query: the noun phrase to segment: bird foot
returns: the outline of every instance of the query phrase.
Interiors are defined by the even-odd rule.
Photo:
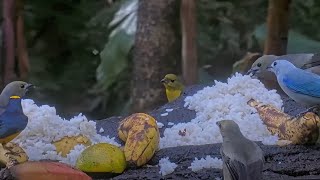
[[[307,109],[306,110],[301,112],[294,117],[299,118],[301,117],[308,112],[310,112],[314,113],[319,116],[320,108],[319,106],[314,106],[312,107],[311,107]]]

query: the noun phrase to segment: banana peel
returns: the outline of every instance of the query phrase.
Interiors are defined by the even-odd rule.
[[[89,146],[91,145],[91,141],[86,137],[81,135],[77,135],[79,136],[65,137],[63,138],[58,141],[54,142],[53,143],[56,148],[57,153],[61,153],[62,158],[63,157],[66,157],[70,152],[76,145],[83,144],[85,146]]]
[[[81,170],[85,172],[104,173],[121,173],[125,170],[126,166],[126,162],[124,154],[122,150],[118,147],[111,144],[105,143],[100,143],[91,146],[87,148],[81,153],[76,162],[76,168]]]
[[[262,120],[267,127],[267,128],[271,133],[273,135],[277,134],[280,140],[285,140],[286,143],[290,142],[293,144],[311,144],[315,143],[318,139],[319,135],[319,131],[320,119],[316,114],[312,112],[308,112],[299,117],[293,117],[285,113],[271,105],[264,105],[252,99],[252,100],[248,101],[248,105],[255,108],[258,112]]]
[[[118,130],[118,134],[120,138],[125,142],[124,151],[125,156],[126,160],[130,166],[134,166],[139,167],[146,164],[153,156],[159,146],[159,142],[160,136],[159,131],[156,120],[151,116],[147,114],[143,113],[135,113],[121,121]]]
[[[1,166],[5,166],[10,167],[16,164],[25,162],[29,159],[27,154],[26,153],[19,145],[12,142],[10,142],[4,145],[0,145],[0,162]]]
[[[127,138],[128,138],[128,134],[132,127],[141,121],[138,120],[143,119],[144,119],[145,115],[146,114],[141,113],[137,113],[132,115],[131,115],[127,117],[121,121],[120,121],[118,129],[118,135],[121,140],[125,142],[126,142]]]

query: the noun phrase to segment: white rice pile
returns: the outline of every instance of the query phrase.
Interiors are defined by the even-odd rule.
[[[193,171],[198,171],[204,168],[213,168],[222,169],[222,160],[215,157],[215,158],[212,157],[208,155],[204,158],[200,158],[202,159],[194,158],[196,159],[192,162],[190,167],[187,168],[193,169],[191,170]]]
[[[72,136],[83,135],[88,138],[94,144],[102,142],[106,142],[117,146],[121,146],[113,138],[105,137],[97,134],[96,126],[96,122],[92,121],[88,121],[86,117],[80,114],[69,120],[63,119],[56,114],[55,108],[45,105],[39,107],[35,104],[33,100],[27,99],[22,101],[22,105],[24,113],[28,116],[28,124],[26,128],[18,137],[13,140],[13,142],[17,143],[25,150],[28,155],[30,160],[36,160],[45,159],[58,160],[74,166],[77,158],[80,154],[86,147],[82,145],[77,145],[65,158],[57,154],[55,146],[51,144],[51,142],[59,140],[66,136]]]
[[[271,136],[254,108],[250,107],[245,103],[252,98],[264,103],[271,104],[279,108],[282,106],[282,101],[279,95],[274,91],[268,91],[260,81],[237,73],[234,77],[228,79],[228,83],[214,82],[217,84],[211,87],[206,87],[202,90],[198,91],[195,95],[185,98],[185,106],[192,110],[196,110],[196,118],[187,123],[182,123],[176,124],[169,128],[165,129],[164,134],[160,141],[161,148],[185,145],[196,145],[222,142],[216,122],[223,119],[230,119],[236,121],[239,125],[244,135],[252,140],[261,141],[266,144],[275,144],[277,137]],[[88,121],[86,117],[81,114],[69,120],[63,119],[56,114],[55,108],[45,105],[38,107],[33,100],[27,99],[22,101],[23,111],[29,117],[29,122],[26,128],[13,142],[18,143],[26,152],[31,160],[49,159],[53,160],[57,160],[74,166],[77,158],[85,148],[83,145],[77,145],[65,158],[57,154],[55,146],[50,143],[56,141],[66,136],[73,136],[82,135],[90,139],[93,144],[104,142],[120,146],[113,138],[105,137],[97,134],[96,123],[93,121]],[[197,169],[205,167],[218,167],[221,160],[207,156],[205,159],[196,160],[189,166],[193,169]],[[164,158],[159,161],[160,173],[165,175],[173,172],[177,165],[169,161],[169,158]],[[170,108],[166,113],[172,112]],[[158,126],[164,126],[160,122]],[[105,130],[101,129],[98,131],[102,132]]]
[[[174,171],[177,166],[175,163],[170,162],[169,157],[165,157],[167,158],[163,158],[159,160],[159,165],[160,169],[159,173],[163,176],[164,176],[173,172],[174,172]]]
[[[270,104],[278,108],[282,107],[283,103],[280,97],[276,92],[276,90],[267,90],[259,80],[253,79],[250,76],[237,74],[228,79],[227,83],[215,81],[215,85],[211,87],[206,87],[192,96],[185,97],[185,107],[196,111],[196,117],[190,122],[177,124],[170,128],[165,128],[164,135],[160,141],[160,148],[181,146],[184,145],[198,145],[222,142],[222,138],[215,122],[226,119],[233,120],[239,125],[242,132],[249,139],[256,141],[261,141],[265,144],[275,144],[278,139],[278,136],[272,136],[260,118],[255,108],[249,106],[247,103],[252,98],[265,104]]]
[[[159,122],[157,122],[157,124],[158,128],[162,128],[164,125],[163,123]]]

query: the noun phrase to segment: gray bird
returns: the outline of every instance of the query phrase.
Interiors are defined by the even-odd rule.
[[[289,54],[280,56],[270,55],[264,55],[259,58],[252,64],[251,68],[248,72],[248,74],[251,73],[254,75],[268,79],[274,78],[275,77],[273,74],[266,70],[266,68],[272,64],[275,60],[281,59],[285,59],[293,64],[297,67],[303,69],[305,69],[314,73],[320,73],[320,67],[314,67],[320,65],[320,59],[316,59],[312,57],[316,54]]]
[[[2,114],[5,110],[5,109],[8,104],[10,97],[14,95],[22,97],[24,97],[28,90],[32,87],[34,87],[33,85],[22,81],[14,81],[10,83],[6,85],[6,86],[2,91],[0,95],[0,114]]]
[[[224,180],[262,180],[262,174],[264,161],[264,157],[263,152],[257,144],[243,136],[238,125],[234,121],[230,120],[223,120],[216,123],[220,130],[223,140],[222,146],[220,150],[223,162],[223,172]]]
[[[264,55],[259,58],[252,64],[251,69],[246,73],[248,74],[252,73],[251,74],[255,76],[263,82],[264,84],[276,89],[280,90],[278,83],[277,85],[277,80],[275,75],[271,72],[266,69],[269,66],[276,60],[281,59],[286,59],[297,67],[320,75],[320,59],[319,54],[288,54],[286,55],[279,56],[271,55]]]

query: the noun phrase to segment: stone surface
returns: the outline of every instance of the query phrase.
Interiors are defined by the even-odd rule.
[[[191,180],[196,179],[213,179],[222,177],[222,169],[205,169],[195,172],[188,168],[196,157],[197,159],[210,155],[213,157],[221,158],[219,151],[221,144],[207,144],[209,145],[191,146],[185,146],[168,148],[159,150],[149,162],[148,167],[144,167],[137,169],[132,169],[126,170],[123,174],[113,177],[114,180],[141,179],[149,180],[168,179],[187,179]],[[320,163],[318,163],[320,159],[320,146],[316,145],[311,146],[295,145],[291,145],[283,147],[273,146],[265,146],[258,142],[265,154],[266,163],[264,170],[264,179],[272,179],[276,180],[287,179],[320,179]],[[196,85],[186,89],[185,93],[177,100],[152,111],[149,114],[156,118],[158,122],[165,124],[160,130],[160,134],[162,135],[165,128],[168,127],[168,122],[172,122],[176,124],[180,122],[187,122],[195,117],[195,112],[184,108],[184,98],[189,95],[193,94],[204,87],[206,85]],[[97,121],[97,128],[103,127],[105,130],[104,135],[108,135],[111,137],[117,137],[117,128],[120,120],[125,117],[112,117],[104,120]],[[165,157],[169,157],[171,162],[175,162],[178,166],[173,173],[162,177],[159,173],[159,168],[157,165],[160,159]],[[282,94],[284,103],[284,108],[285,112],[291,115],[295,115],[307,108],[301,106],[286,96]],[[166,112],[166,109],[174,109],[166,116],[161,116],[161,114]],[[122,142],[117,138],[115,139],[120,143]],[[97,179],[109,179],[101,177]]]
[[[221,158],[219,151],[221,144],[207,144],[209,145],[190,146],[186,146],[167,148],[159,150],[152,159],[148,162],[148,166],[137,169],[128,169],[122,174],[116,176],[111,174],[89,174],[96,180],[112,179],[115,180],[131,180],[135,179],[148,180],[171,179],[177,180],[182,179],[194,180],[203,179],[213,179],[222,177],[222,169],[205,169],[195,172],[188,168],[195,158],[202,158],[208,155],[214,157]],[[283,147],[275,146],[267,146],[257,142],[261,147],[264,152],[266,162],[264,168],[264,179],[268,180],[271,179],[277,180],[288,179],[320,179],[320,145],[305,146],[301,145],[291,145]],[[156,118],[158,122],[164,123],[164,127],[160,128],[160,136],[168,126],[169,121],[175,124],[182,122],[187,122],[191,120],[196,116],[195,112],[184,107],[184,98],[195,93],[207,85],[197,85],[187,88],[182,96],[174,102],[166,104],[148,113]],[[117,130],[119,123],[124,117],[112,117],[102,120],[97,120],[97,130],[103,128],[104,132],[99,134],[115,137],[117,142],[122,143],[117,134]],[[159,172],[159,168],[157,165],[160,159],[168,156],[170,160],[178,165],[174,172],[163,177]],[[305,110],[306,108],[296,103],[285,95],[281,95],[284,102],[284,108],[285,112],[291,115],[295,115]],[[4,179],[9,180],[14,179],[6,168],[0,171],[0,179]],[[160,115],[165,113],[167,109],[174,109],[165,116]]]

